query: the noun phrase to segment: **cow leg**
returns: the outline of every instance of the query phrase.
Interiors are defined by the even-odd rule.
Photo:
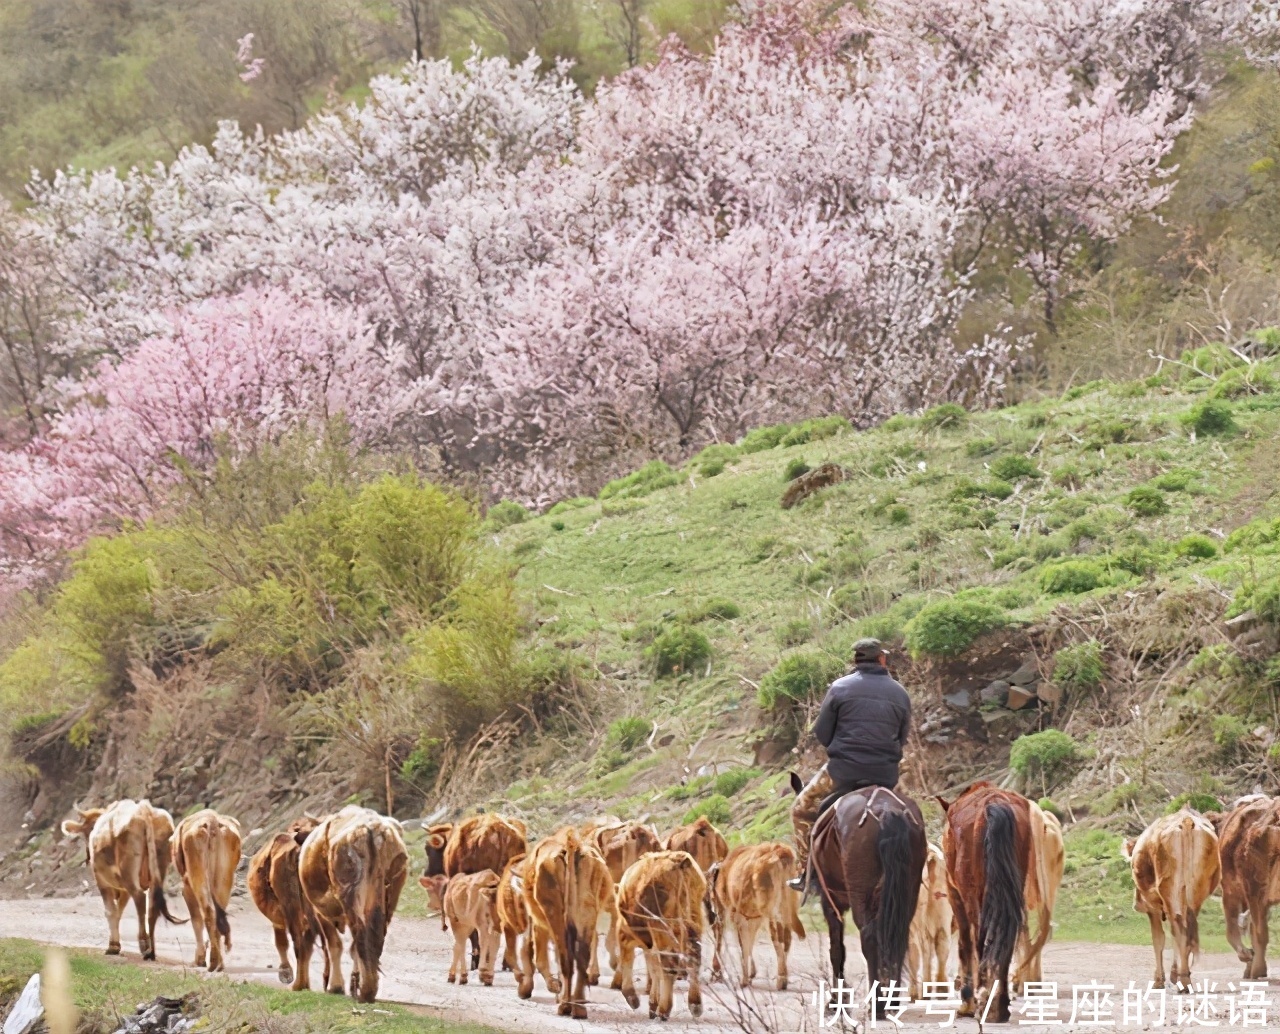
[[[755,976],[756,969],[754,961],[754,946],[760,923],[760,919],[735,916],[735,922],[736,932],[739,940],[742,959],[741,987],[746,987],[750,986]]]
[[[497,957],[501,943],[501,933],[496,929],[490,928],[481,935],[481,958],[479,976],[481,983],[485,986],[493,986]]]
[[[1172,977],[1175,984],[1181,984],[1189,990],[1191,986],[1190,969],[1190,944],[1188,926],[1185,916],[1170,916],[1170,926],[1174,942],[1174,970]]]
[[[273,925],[273,937],[280,961],[278,969],[278,978],[280,982],[287,985],[292,983],[294,975],[289,956],[289,938],[287,929]]]
[[[535,942],[538,938],[537,929],[531,924],[520,947],[520,963],[517,973],[517,994],[522,999],[528,999],[532,995],[535,966],[534,959]],[[547,972],[543,971],[544,980],[547,976]]]
[[[184,879],[182,886],[182,895],[188,911],[192,930],[195,941],[195,956],[193,962],[194,968],[204,968],[206,964],[206,955],[205,936],[206,916],[201,908],[200,903]],[[214,936],[217,927],[212,925],[209,929],[210,938]]]
[[[586,979],[589,986],[595,986],[599,985],[600,971],[598,944],[599,938],[597,930],[593,927],[585,939],[588,945],[588,962]],[[612,934],[614,920],[610,920],[610,931]]]
[[[327,992],[340,995],[345,993],[341,964],[342,946],[342,938],[336,926],[327,918],[317,913],[316,917],[326,948],[325,983]]]
[[[658,952],[646,949],[644,953],[646,966],[648,1009],[650,1019],[657,1019],[661,993],[660,964],[658,960]]]
[[[713,983],[723,978],[722,966],[722,951],[726,922],[726,917],[718,911],[713,926],[714,943],[710,979]]]
[[[120,928],[120,920],[124,909],[129,899],[125,892],[112,889],[99,890],[104,906],[104,911],[109,927],[109,943],[105,955],[118,955],[121,951]]]
[[[468,979],[468,973],[466,953],[466,948],[468,940],[467,935],[462,932],[455,925],[454,932],[454,949],[447,980],[451,983],[466,984]]]
[[[471,969],[478,969],[480,961],[481,951],[478,930],[473,930],[470,936],[471,952]]]
[[[138,938],[141,955],[144,960],[154,960],[156,956],[152,939],[148,934],[148,893],[144,890],[139,890],[131,894],[138,918]]]
[[[689,927],[686,933],[687,952],[688,990],[687,1000],[690,1013],[695,1018],[701,1017],[703,1009],[700,982],[700,972],[702,957],[702,949],[700,931],[694,927]],[[785,955],[780,958],[780,972],[785,975]],[[785,980],[782,980],[781,987],[785,987]]]
[[[554,945],[560,976],[560,989],[558,993],[557,1014],[562,1015],[571,1015],[573,1010],[572,1000],[574,992],[575,960],[569,949],[569,939],[566,929],[557,929],[554,933]]]
[[[946,970],[950,949],[950,931],[945,928],[940,928],[935,932],[932,944],[934,967],[933,978],[935,982],[946,983]],[[930,972],[926,969],[926,975]]]
[[[922,971],[928,976],[929,960],[929,953],[927,947],[921,943],[923,939],[917,931],[912,931],[909,935],[907,957],[908,994],[911,1001],[919,1001],[922,993],[921,980],[920,975]]]
[[[571,1016],[576,1019],[587,1019],[586,1005],[588,988],[593,982],[598,982],[598,973],[595,981],[591,981],[590,970],[597,960],[595,948],[597,939],[596,930],[593,922],[586,937],[579,936],[574,947],[574,960],[573,973],[576,986],[576,990],[572,997],[572,1005]]]
[[[1228,942],[1237,955],[1240,962],[1251,963],[1254,954],[1252,949],[1245,946],[1241,935],[1240,922],[1241,915],[1245,910],[1245,902],[1234,894],[1229,893],[1224,889],[1222,898],[1225,924],[1225,935]]]
[[[1148,916],[1155,959],[1155,969],[1153,977],[1153,988],[1165,988],[1165,978],[1163,954],[1165,946],[1166,937],[1160,913],[1148,913]],[[1177,975],[1175,962],[1175,972],[1172,974],[1176,982]]]
[[[503,929],[504,948],[502,964],[503,971],[517,972],[518,960],[518,934],[514,927],[507,927]]]
[[[656,973],[659,982],[658,1017],[661,1021],[667,1021],[672,1013],[674,994],[675,972],[677,960],[671,956],[660,952],[654,952],[657,956]]]
[[[610,917],[609,926],[605,936],[604,946],[608,956],[610,968],[616,971],[619,961],[619,954],[618,933],[617,929],[618,921],[616,913]]]
[[[304,923],[299,923],[299,928],[291,933],[297,967],[291,990],[310,990],[310,965],[316,938],[315,930]],[[325,961],[326,979],[328,966],[327,944],[321,941]]]
[[[612,988],[619,990],[629,1006],[633,1009],[638,1009],[640,1002],[634,986],[634,953],[638,945],[628,929],[620,926],[618,940],[620,963],[614,972]],[[620,961],[625,958],[625,964]]]
[[[1270,909],[1263,898],[1258,907],[1250,909],[1250,928],[1253,951],[1252,963],[1246,972],[1247,979],[1264,980],[1267,976],[1267,968],[1266,955],[1269,938],[1268,922]]]
[[[534,944],[534,959],[538,970],[542,975],[549,991],[553,994],[559,994],[562,984],[561,980],[557,977],[551,967],[549,950],[550,946],[550,938],[546,930],[542,930],[536,937]],[[528,976],[532,982],[532,971]]]
[[[790,926],[784,922],[771,920],[769,924],[770,933],[777,958],[777,968],[776,987],[778,991],[787,990],[788,980],[787,961],[790,947],[791,933]]]

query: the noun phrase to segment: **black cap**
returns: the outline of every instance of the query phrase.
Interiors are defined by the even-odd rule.
[[[855,663],[872,663],[878,660],[881,655],[887,653],[879,640],[874,638],[865,638],[856,642],[854,646],[854,657]]]

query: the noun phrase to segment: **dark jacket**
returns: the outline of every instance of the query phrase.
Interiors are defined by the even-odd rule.
[[[829,774],[838,786],[859,783],[892,787],[898,782],[898,767],[910,729],[911,707],[909,695],[882,665],[871,663],[858,663],[854,672],[837,680],[829,687],[813,730],[817,740],[827,749]]]

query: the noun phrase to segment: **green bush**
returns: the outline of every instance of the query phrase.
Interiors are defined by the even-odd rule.
[[[761,681],[757,699],[759,706],[766,710],[777,710],[824,693],[828,686],[842,673],[839,666],[826,656],[815,652],[799,652],[783,658]]]
[[[628,754],[632,753],[645,743],[653,728],[651,720],[636,716],[629,716],[614,721],[606,728],[605,747],[614,748]]]
[[[1095,562],[1088,560],[1065,560],[1044,567],[1039,574],[1039,583],[1043,592],[1053,595],[1064,594],[1078,594],[1090,591],[1106,584],[1107,578],[1102,568]]]
[[[1150,485],[1155,488],[1167,492],[1187,491],[1196,479],[1197,475],[1195,471],[1184,469],[1175,469],[1159,475],[1151,480]]]
[[[1094,450],[1137,440],[1139,436],[1139,427],[1137,421],[1114,418],[1109,418],[1096,421],[1086,426],[1087,436],[1085,440],[1085,447]]]
[[[1177,795],[1170,801],[1165,810],[1166,815],[1174,814],[1186,805],[1200,813],[1218,811],[1222,808],[1222,802],[1215,796],[1209,793],[1192,791]]]
[[[837,415],[806,420],[792,426],[784,433],[779,442],[779,446],[784,448],[821,440],[831,437],[851,427],[847,418]]]
[[[960,478],[949,495],[952,500],[959,501],[975,498],[988,498],[1000,500],[1006,499],[1013,494],[1013,486],[1003,480],[993,479],[979,483],[967,478]]]
[[[1231,406],[1222,400],[1208,399],[1195,404],[1179,417],[1179,421],[1185,426],[1195,431],[1197,435],[1206,436],[1231,434],[1236,428]]]
[[[1250,553],[1272,553],[1280,543],[1280,519],[1258,518],[1236,529],[1228,535],[1224,543],[1223,552],[1228,553],[1244,550]]]
[[[1060,648],[1054,655],[1052,677],[1054,683],[1065,688],[1081,690],[1092,690],[1102,683],[1105,671],[1101,644],[1096,639]]]
[[[904,414],[895,414],[884,421],[877,429],[887,432],[897,432],[906,430],[916,425],[916,419]]]
[[[1042,810],[1052,814],[1060,820],[1065,820],[1067,816],[1063,809],[1052,800],[1052,798],[1046,796],[1039,799],[1037,803]]]
[[[1125,502],[1128,508],[1136,515],[1140,517],[1151,517],[1168,513],[1169,505],[1159,490],[1149,486],[1140,486],[1133,489],[1126,495]]]
[[[892,506],[887,509],[886,514],[888,521],[891,526],[904,526],[911,523],[911,514],[907,507],[898,504]]]
[[[777,634],[778,641],[784,648],[797,646],[807,642],[812,638],[813,632],[811,620],[805,619],[795,619],[788,622],[778,629]]]
[[[739,441],[738,446],[742,453],[749,454],[772,449],[777,447],[783,438],[791,429],[791,424],[779,424],[752,429]]]
[[[692,623],[698,623],[709,619],[732,620],[741,616],[741,609],[737,603],[724,598],[716,597],[706,601],[692,609],[689,613],[688,620]]]
[[[999,444],[994,438],[985,437],[969,440],[966,444],[965,451],[967,456],[971,458],[981,458],[997,451]]]
[[[574,510],[593,505],[596,501],[593,497],[583,496],[560,501],[553,505],[547,512],[549,516],[556,516]]]
[[[726,463],[723,459],[707,460],[700,464],[698,468],[699,474],[706,478],[713,478],[723,473],[726,467]]]
[[[1183,376],[1196,379],[1196,373],[1206,377],[1215,377],[1246,363],[1223,343],[1217,342],[1182,352],[1180,363],[1193,368],[1195,372],[1185,371]]]
[[[695,822],[700,818],[704,817],[715,826],[720,827],[727,826],[731,821],[731,814],[729,802],[724,795],[715,794],[695,805],[686,812],[681,821],[686,825]]]
[[[1228,612],[1228,616],[1235,616],[1251,609],[1260,618],[1273,624],[1280,625],[1280,575],[1248,582],[1238,590]]]
[[[760,770],[752,768],[738,768],[721,773],[714,777],[712,784],[714,794],[726,798],[731,798],[737,794],[753,779],[760,775]]]
[[[711,656],[711,643],[703,633],[682,623],[676,623],[664,629],[655,639],[646,652],[658,677],[693,671],[702,666]]]
[[[1009,622],[1003,608],[981,600],[951,598],[927,604],[908,622],[904,630],[904,636],[907,647],[913,657],[934,656],[954,656],[964,652],[979,637],[1004,626]]]
[[[793,457],[786,465],[784,472],[784,480],[788,481],[792,481],[806,473],[811,469],[802,457]]]
[[[1212,723],[1212,731],[1214,743],[1226,754],[1233,753],[1245,739],[1248,735],[1248,731],[1243,721],[1235,715],[1223,714],[1214,717]]]
[[[1029,785],[1036,780],[1047,789],[1057,784],[1084,755],[1080,747],[1072,737],[1061,730],[1050,729],[1021,736],[1012,743],[1010,751],[1010,767]]]
[[[550,522],[550,526],[553,531],[560,532],[565,530],[566,526],[565,522],[563,520],[555,519]]]
[[[1215,542],[1208,536],[1201,534],[1189,534],[1178,541],[1174,546],[1175,552],[1179,557],[1201,559],[1209,559],[1215,557],[1218,551]]]
[[[997,479],[1007,482],[1014,482],[1022,478],[1041,478],[1043,474],[1031,459],[1021,455],[1009,455],[998,458],[990,464],[990,472]]]
[[[661,460],[653,460],[631,474],[607,483],[600,491],[599,500],[637,498],[645,496],[661,489],[673,486],[680,482],[680,476]]]
[[[1213,399],[1233,399],[1250,395],[1270,394],[1276,390],[1276,382],[1266,371],[1257,366],[1235,368],[1221,375],[1209,391],[1209,397]]]
[[[529,517],[529,511],[517,502],[506,500],[502,500],[489,507],[486,513],[484,523],[487,529],[494,530],[501,530],[514,525],[522,523]]]
[[[1054,485],[1072,490],[1076,490],[1083,486],[1084,477],[1078,466],[1074,464],[1068,463],[1055,468],[1051,475],[1051,479]]]
[[[921,429],[927,432],[940,429],[952,430],[961,428],[966,424],[969,415],[962,405],[954,403],[943,403],[927,410],[920,415],[919,422]]]

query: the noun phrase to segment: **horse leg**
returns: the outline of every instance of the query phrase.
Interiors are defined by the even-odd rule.
[[[970,1016],[974,1015],[976,1007],[975,996],[975,982],[977,974],[976,945],[974,935],[974,928],[965,909],[963,900],[952,894],[953,911],[957,924],[957,933],[960,987],[962,1003],[957,1015]]]
[[[837,912],[825,899],[825,895],[822,903],[824,916],[828,925],[829,939],[829,951],[832,970],[832,980],[833,984],[844,982],[846,955],[844,940],[844,922],[842,913]]]

